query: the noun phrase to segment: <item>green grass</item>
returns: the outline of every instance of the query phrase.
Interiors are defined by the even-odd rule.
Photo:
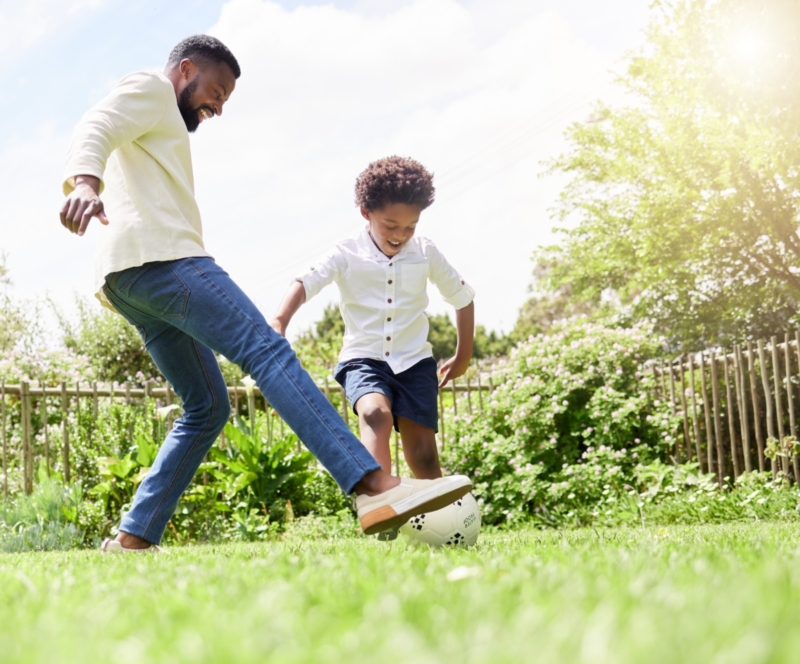
[[[595,531],[490,533],[469,551],[406,550],[400,543],[388,544],[369,538],[328,540],[292,538],[276,543],[176,548],[163,557],[102,557],[96,552],[0,554],[0,661],[6,664],[21,662],[151,662],[312,662],[316,663],[441,662],[629,662],[655,664],[662,662],[797,662],[800,654],[800,542],[797,526],[787,524],[736,525]]]

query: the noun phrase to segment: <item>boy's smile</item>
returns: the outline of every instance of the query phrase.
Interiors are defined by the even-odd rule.
[[[370,211],[361,206],[361,214],[369,223],[369,233],[377,248],[388,257],[392,257],[398,254],[403,247],[414,235],[421,212],[421,208],[417,205],[411,205],[403,203],[392,203],[378,210]]]

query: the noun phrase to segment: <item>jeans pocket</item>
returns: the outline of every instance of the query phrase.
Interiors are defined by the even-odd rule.
[[[185,317],[190,294],[189,288],[170,262],[153,262],[138,268],[140,274],[132,275],[127,281],[119,280],[124,286],[125,290],[118,286],[120,294],[124,300],[137,309],[163,319],[168,320],[181,319]]]

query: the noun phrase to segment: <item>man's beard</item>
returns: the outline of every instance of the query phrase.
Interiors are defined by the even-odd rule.
[[[190,133],[195,132],[199,125],[200,121],[198,109],[192,107],[191,98],[198,86],[198,80],[196,76],[182,91],[178,98],[178,109],[185,123],[187,129]]]

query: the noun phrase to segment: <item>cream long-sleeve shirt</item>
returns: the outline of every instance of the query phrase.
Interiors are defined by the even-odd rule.
[[[101,179],[102,198],[109,225],[93,222],[96,235],[95,283],[98,298],[107,305],[101,290],[107,274],[154,261],[165,261],[209,255],[204,248],[200,213],[195,199],[189,135],[177,105],[175,90],[169,79],[162,72],[149,71],[130,74],[121,80],[109,95],[86,113],[74,131],[67,157],[63,188],[65,196],[74,189],[74,178],[79,175],[90,175]]]
[[[319,262],[297,278],[303,284],[307,301],[334,280],[341,292],[340,310],[345,323],[344,345],[339,356],[340,363],[359,357],[386,361],[395,373],[404,371],[432,354],[432,346],[427,340],[429,324],[424,312],[428,304],[427,284],[430,279],[447,303],[460,310],[473,302],[475,292],[449,263],[433,242],[426,238],[415,236],[393,257],[389,258],[376,247],[366,229],[357,236],[340,242]]]

